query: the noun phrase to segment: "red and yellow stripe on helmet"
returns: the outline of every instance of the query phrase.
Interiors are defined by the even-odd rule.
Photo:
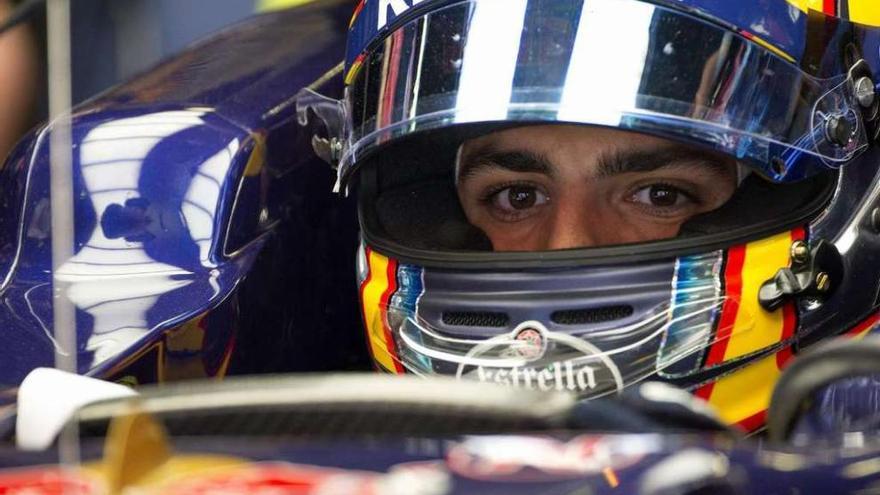
[[[362,313],[365,328],[367,333],[368,347],[376,363],[385,371],[393,373],[403,373],[403,368],[399,360],[388,320],[388,310],[390,299],[398,288],[397,273],[398,263],[368,248],[364,248],[368,272],[367,277],[362,283],[360,289]]]
[[[880,3],[876,0],[788,0],[788,2],[805,12],[812,10],[822,12],[828,15],[838,17],[844,17],[853,22],[870,26],[880,27]]]
[[[762,284],[773,277],[780,268],[789,265],[790,249],[793,242],[804,238],[804,230],[800,228],[747,244],[728,249],[724,277],[726,297],[716,331],[716,338],[707,355],[706,366],[711,367],[739,359],[786,341],[793,336],[797,326],[796,310],[791,302],[775,312],[765,311],[759,304],[758,292]],[[739,424],[749,431],[762,424],[773,388],[784,365],[791,356],[791,343],[779,350],[698,389],[696,395],[705,399],[713,405],[724,420],[732,424]]]

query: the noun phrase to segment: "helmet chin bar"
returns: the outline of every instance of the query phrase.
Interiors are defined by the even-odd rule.
[[[472,287],[485,295],[453,295],[444,289],[466,283],[459,274],[428,273],[411,266],[401,266],[395,279],[401,285],[380,312],[373,312],[367,323],[370,342],[392,342],[385,368],[421,375],[451,375],[459,379],[498,384],[516,388],[570,392],[586,399],[615,393],[652,376],[675,380],[706,371],[705,360],[709,348],[726,339],[747,339],[756,328],[753,316],[744,315],[738,328],[717,332],[720,313],[725,304],[743,306],[722,292],[718,283],[723,258],[717,253],[677,260],[671,288],[669,265],[652,264],[626,277],[607,278],[607,271],[587,269],[561,284],[572,284],[567,297],[545,304],[535,298],[552,284],[561,288],[559,277],[552,272],[531,274],[522,280],[521,293],[513,299],[495,291],[495,281]],[[601,306],[605,302],[626,300],[632,305],[627,312],[620,306]],[[563,309],[581,306],[580,312]],[[658,286],[649,284],[656,277]]]
[[[652,376],[684,376],[688,373],[676,369],[696,366],[682,361],[699,361],[709,346],[714,344],[711,321],[725,302],[723,297],[695,300],[673,306],[665,304],[646,319],[635,323],[605,330],[587,331],[550,331],[543,322],[533,320],[520,323],[513,330],[487,338],[461,338],[428,326],[427,322],[411,317],[400,319],[389,314],[389,321],[400,321],[391,331],[397,346],[399,363],[403,369],[418,375],[441,374],[452,375],[461,380],[482,382],[535,390],[570,392],[584,398],[594,398],[621,392],[626,388]]]

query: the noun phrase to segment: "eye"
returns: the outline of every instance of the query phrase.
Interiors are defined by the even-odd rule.
[[[544,205],[549,201],[549,197],[537,188],[533,186],[525,185],[514,185],[502,189],[492,194],[490,198],[491,205],[503,216],[521,218],[529,215],[528,210]]]
[[[688,193],[676,187],[666,184],[655,184],[641,188],[635,192],[630,201],[655,208],[669,209],[683,206],[694,202]]]

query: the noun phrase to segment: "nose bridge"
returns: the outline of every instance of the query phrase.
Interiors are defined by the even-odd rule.
[[[548,250],[553,250],[586,247],[591,247],[597,245],[599,241],[599,233],[597,227],[595,215],[580,201],[563,201],[558,204],[552,217],[550,226],[547,230],[548,237],[546,244]]]

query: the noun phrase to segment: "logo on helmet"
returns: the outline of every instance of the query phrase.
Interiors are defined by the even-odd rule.
[[[540,358],[546,350],[544,338],[539,330],[534,328],[524,328],[517,333],[514,338],[515,340],[523,343],[523,347],[513,347],[511,351],[519,356],[529,360],[534,360]]]
[[[401,15],[410,8],[425,1],[426,0],[379,0],[378,19],[377,29],[380,30],[384,28],[389,21]],[[389,19],[389,8],[393,16]]]
[[[540,322],[532,321],[521,324],[511,333],[489,339],[473,348],[464,358],[458,366],[456,374],[457,378],[529,389],[567,391],[582,394],[623,389],[623,383],[620,372],[611,359],[598,349],[582,339],[568,334],[550,332]]]

